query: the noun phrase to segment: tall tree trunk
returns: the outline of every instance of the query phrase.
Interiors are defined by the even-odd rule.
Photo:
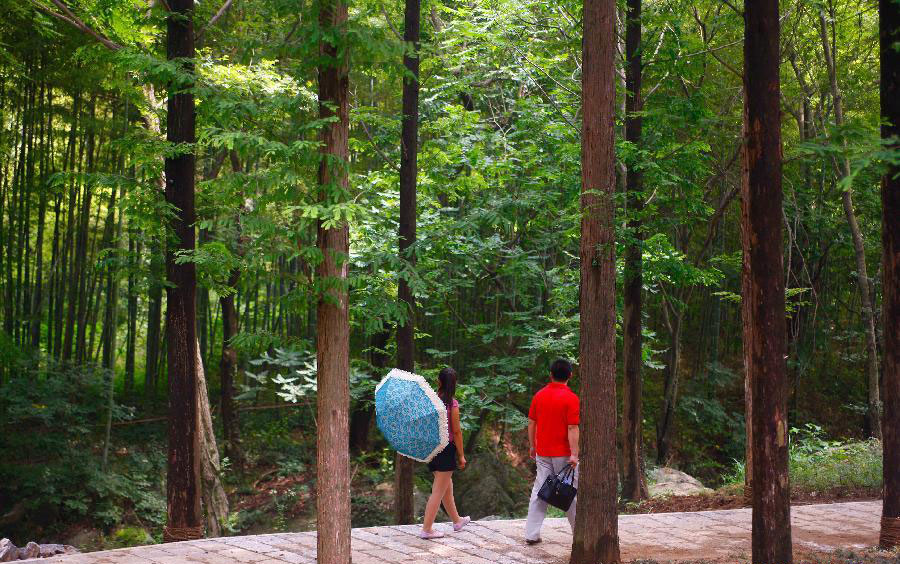
[[[790,564],[792,560],[787,435],[786,390],[785,286],[782,259],[782,164],[779,68],[779,44],[780,30],[778,0],[745,0],[744,85],[745,90],[742,201],[742,241],[743,247],[742,298],[744,361],[750,395],[750,438],[752,453],[752,562],[762,564]]]
[[[52,162],[52,122],[53,117],[52,96],[52,86],[47,91],[47,118],[46,143],[45,143],[43,120],[41,127],[41,164],[39,178],[40,189],[37,239],[35,247],[35,272],[34,291],[31,312],[31,347],[37,351],[40,347],[43,312],[43,287],[44,283],[43,270],[43,247],[48,195],[45,181]],[[43,100],[43,84],[41,99]]]
[[[883,439],[883,474],[884,480],[880,543],[883,548],[900,547],[900,166],[893,165],[882,179],[882,253],[884,349],[883,372],[884,405],[882,425]],[[896,47],[900,37],[900,3],[896,0],[879,0],[880,22],[881,80],[880,90],[883,139],[893,138],[891,146],[897,150],[900,133],[900,53]]]
[[[240,443],[239,425],[234,402],[234,381],[238,364],[237,352],[233,345],[232,340],[238,332],[238,319],[235,304],[235,293],[230,293],[219,298],[222,315],[223,334],[222,339],[222,354],[220,364],[221,412],[224,440],[224,453],[232,465],[238,469],[242,467],[243,459]],[[240,269],[233,269],[230,274],[228,282],[229,287],[236,290],[240,275]]]
[[[663,307],[670,338],[669,348],[666,354],[666,360],[664,372],[664,395],[657,427],[657,464],[662,465],[666,464],[669,454],[677,404],[679,381],[679,367],[681,355],[681,335],[683,324],[684,312],[678,309],[678,305],[664,297]]]
[[[634,240],[627,243],[625,252],[623,358],[624,369],[623,388],[623,474],[622,499],[636,501],[648,498],[648,492],[644,475],[642,435],[642,262],[642,220],[640,216],[643,209],[642,174],[636,161],[625,162],[629,235]],[[626,56],[625,81],[625,139],[637,147],[641,146],[642,126],[642,98],[641,94],[642,74],[641,39],[641,0],[628,0],[626,15],[625,50]]]
[[[113,264],[109,264],[106,269],[107,280],[106,287],[106,300],[103,327],[102,346],[103,350],[102,361],[102,367],[114,371],[116,343],[118,282],[116,278],[116,270]],[[112,250],[117,249],[119,236],[115,237],[115,244],[113,233],[115,226],[115,212],[117,188],[113,185],[107,207],[108,211],[105,230],[103,247]],[[121,226],[121,215],[119,221],[119,230]]]
[[[616,41],[615,18],[616,4],[614,0],[585,0],[584,9],[582,94],[583,118],[581,163],[582,167],[580,267],[580,307],[579,372],[582,396],[580,447],[581,455],[578,509],[570,559],[571,564],[620,563],[617,518],[616,401],[616,336],[614,194],[616,181],[614,148],[615,134],[615,63]]]
[[[866,367],[868,396],[865,420],[866,433],[873,437],[881,437],[880,418],[879,375],[877,351],[877,341],[874,315],[872,283],[867,274],[864,240],[854,210],[851,186],[845,186],[842,192],[842,205],[852,238],[857,269],[862,321],[866,337]],[[842,96],[837,80],[835,56],[830,45],[824,6],[819,7],[819,22],[820,34],[834,107],[835,125],[840,128],[844,123]],[[843,155],[838,164],[840,180],[849,180],[851,174],[849,157]]]
[[[400,215],[399,222],[399,250],[401,259],[406,260],[412,270],[416,263],[415,252],[411,251],[416,239],[416,202],[417,180],[419,72],[420,0],[405,0],[404,40],[407,49],[403,61],[408,74],[403,77],[400,169],[399,180]],[[416,306],[407,275],[401,272],[398,287],[398,297],[407,314],[406,322],[397,326],[397,346],[398,368],[410,372],[415,371],[415,344],[414,339]],[[396,453],[395,458],[395,519],[397,524],[410,524],[414,522],[413,484],[413,460]]]
[[[150,402],[155,400],[159,377],[162,312],[162,264],[159,258],[160,248],[158,243],[152,241],[149,245],[148,303],[146,339],[144,393],[146,400]]]
[[[125,372],[124,385],[124,395],[127,401],[132,401],[135,377],[135,364],[137,329],[138,303],[138,295],[136,287],[136,272],[141,252],[141,243],[135,241],[135,233],[129,229],[129,265],[127,285],[127,326]]]
[[[195,246],[195,208],[194,203],[195,159],[193,152],[182,152],[165,158],[165,201],[176,210],[170,223],[175,239],[166,249],[167,297],[167,369],[169,393],[169,430],[167,492],[167,522],[163,534],[165,542],[202,538],[201,493],[197,396],[198,382],[196,319],[196,270],[192,261],[177,265],[175,258],[179,252],[192,252]],[[167,55],[169,60],[190,60],[194,57],[193,0],[169,0],[171,12],[167,20]],[[167,141],[171,144],[193,144],[195,140],[195,111],[193,94],[186,88],[173,86],[169,92],[167,114]],[[193,73],[192,64],[180,66],[181,73]]]
[[[75,255],[76,265],[74,282],[75,292],[74,297],[76,316],[75,358],[78,363],[89,360],[87,352],[87,325],[89,310],[88,297],[93,294],[93,288],[88,282],[88,247],[91,223],[90,216],[93,191],[92,181],[88,180],[84,184],[84,193],[81,204],[81,216],[76,239]],[[86,152],[87,160],[87,170],[89,174],[95,172],[97,147],[96,140],[97,136],[95,119],[97,94],[93,94],[89,103],[89,124]]]
[[[319,219],[317,230],[317,244],[323,258],[316,268],[316,277],[322,289],[318,296],[317,313],[317,363],[318,367],[317,428],[317,551],[319,564],[350,564],[350,527],[349,422],[349,315],[347,286],[349,243],[349,227],[344,220],[329,228]],[[322,205],[333,205],[347,200],[349,155],[349,96],[348,47],[346,31],[348,8],[343,0],[319,0],[320,62],[318,73],[320,118],[328,121],[322,132],[322,153],[318,171],[319,199]]]

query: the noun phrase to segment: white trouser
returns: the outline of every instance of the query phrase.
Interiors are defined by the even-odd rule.
[[[536,456],[537,473],[530,499],[529,508],[526,524],[525,539],[530,540],[537,540],[541,538],[540,532],[549,505],[538,497],[538,493],[547,478],[562,471],[569,461],[569,457],[548,457]],[[566,515],[571,526],[574,531],[577,497],[573,501]],[[576,467],[573,486],[578,487],[578,468]]]

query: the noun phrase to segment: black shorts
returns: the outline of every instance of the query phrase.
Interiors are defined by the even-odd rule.
[[[457,451],[454,443],[452,441],[428,463],[428,469],[433,472],[441,471],[442,472],[457,470],[457,458],[456,460]]]

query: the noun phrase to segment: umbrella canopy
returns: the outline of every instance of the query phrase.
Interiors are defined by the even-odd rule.
[[[392,447],[403,455],[421,462],[428,462],[449,444],[448,414],[445,405],[422,376],[393,368],[378,385],[375,392],[376,424]]]

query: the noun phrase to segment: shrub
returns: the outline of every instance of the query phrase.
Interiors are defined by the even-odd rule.
[[[822,491],[843,488],[880,488],[882,484],[882,446],[879,440],[827,440],[821,427],[807,423],[802,429],[794,428],[790,429],[789,468],[791,485],[794,490],[809,491]],[[745,475],[745,462],[735,461],[731,472],[725,478],[726,483],[743,484]]]

